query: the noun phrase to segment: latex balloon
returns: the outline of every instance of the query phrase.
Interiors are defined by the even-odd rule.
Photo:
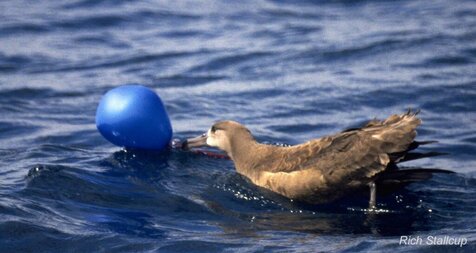
[[[98,106],[96,113],[96,126],[100,133],[110,142],[121,147],[142,149],[157,150],[164,149],[170,142],[172,135],[172,127],[168,115],[160,98],[155,92],[148,88],[140,85],[126,85],[109,90],[102,98]]]

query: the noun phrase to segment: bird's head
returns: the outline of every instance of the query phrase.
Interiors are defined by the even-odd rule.
[[[232,157],[233,150],[239,142],[244,142],[247,140],[254,140],[253,136],[252,136],[250,131],[244,126],[237,122],[233,121],[221,121],[212,125],[212,127],[205,133],[197,137],[193,138],[187,139],[184,144],[184,148],[187,149],[203,146],[208,146],[217,148],[226,152],[230,156]]]

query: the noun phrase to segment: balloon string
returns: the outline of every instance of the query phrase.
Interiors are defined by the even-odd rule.
[[[221,159],[230,159],[230,157],[225,154],[214,152],[202,150],[192,150],[191,152],[195,154],[204,155],[212,158]]]

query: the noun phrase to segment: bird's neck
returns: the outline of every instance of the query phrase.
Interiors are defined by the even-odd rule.
[[[250,178],[255,177],[259,174],[260,170],[261,171],[267,168],[264,166],[272,166],[276,161],[272,160],[272,154],[276,153],[279,148],[271,145],[267,145],[259,143],[253,139],[248,141],[240,141],[236,143],[238,144],[232,146],[232,151],[230,156],[234,162],[237,172]]]

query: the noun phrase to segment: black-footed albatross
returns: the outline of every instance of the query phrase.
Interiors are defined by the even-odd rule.
[[[207,145],[225,151],[233,161],[237,172],[250,179],[254,184],[268,189],[291,199],[316,204],[330,202],[362,188],[369,187],[370,191],[369,208],[375,208],[377,186],[383,190],[399,187],[409,183],[429,179],[434,172],[450,173],[450,171],[435,169],[416,169],[398,170],[396,163],[441,154],[436,152],[424,153],[408,153],[420,145],[431,143],[414,141],[416,134],[416,129],[421,122],[416,113],[409,111],[404,114],[391,116],[383,121],[373,120],[360,128],[349,129],[336,134],[316,139],[294,146],[284,147],[258,143],[246,127],[234,121],[223,121],[215,123],[206,133],[198,137],[186,140],[184,147],[189,148]]]

